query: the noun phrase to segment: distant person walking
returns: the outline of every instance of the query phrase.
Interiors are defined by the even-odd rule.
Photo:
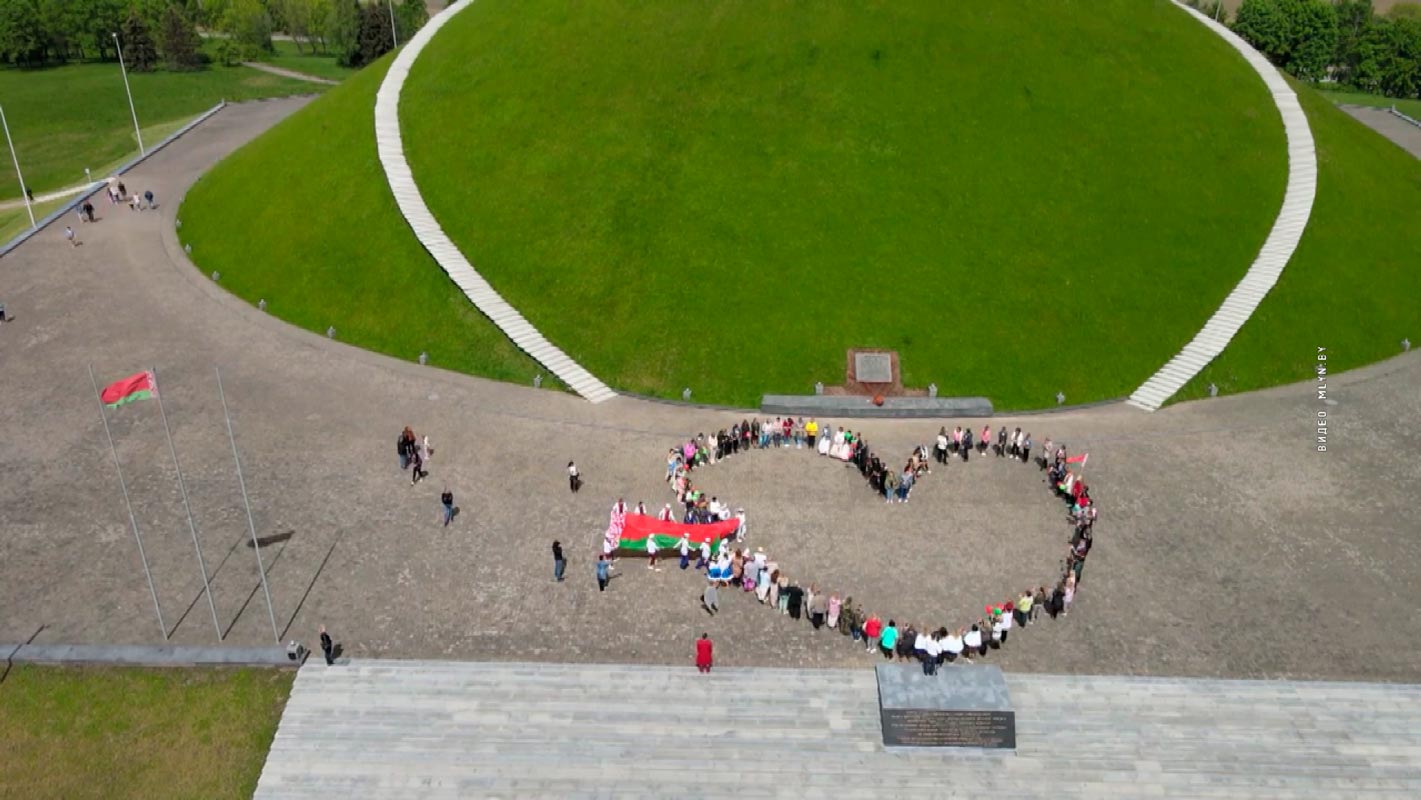
[[[450,492],[449,487],[445,486],[442,494],[439,494],[439,503],[443,508],[443,517],[445,517],[445,527],[449,527],[449,523],[453,522],[453,492]]]
[[[598,586],[600,592],[604,592],[609,582],[609,573],[610,567],[607,554],[604,554],[599,556],[595,569],[595,573]]]
[[[701,638],[696,642],[695,651],[695,662],[698,669],[701,673],[710,673],[713,663],[713,643],[709,638],[708,633],[703,633]]]
[[[334,644],[324,625],[320,625],[319,632],[320,645],[324,655],[326,663],[329,667],[334,664]]]
[[[417,447],[411,447],[411,457],[410,462],[412,470],[412,474],[411,485],[417,484],[421,479],[427,475],[423,470],[423,460]]]
[[[582,484],[580,473],[574,461],[569,461],[567,469],[569,480],[569,485],[571,493],[578,493]]]
[[[77,237],[72,227],[66,226],[64,230],[64,235],[66,239],[72,246],[76,247],[80,245],[81,243]]]
[[[552,552],[554,564],[554,577],[556,582],[562,582],[564,578],[564,574],[566,562],[560,541],[556,540],[552,543]]]
[[[146,204],[149,209],[155,208],[155,198],[154,193],[150,190],[145,190],[143,197]]]
[[[703,606],[707,612],[713,616],[718,612],[718,591],[714,582],[709,582],[703,592],[702,600]]]

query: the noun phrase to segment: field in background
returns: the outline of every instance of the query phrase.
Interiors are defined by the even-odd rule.
[[[0,69],[0,95],[25,179],[36,195],[83,182],[85,167],[98,179],[104,171],[138,153],[138,146],[118,64],[84,63],[34,70]],[[226,99],[231,102],[268,97],[318,93],[323,86],[272,75],[248,68],[215,66],[192,73],[165,72],[129,73],[133,96],[145,144],[154,143],[192,117]],[[0,172],[0,201],[20,197],[19,183],[9,163]]]

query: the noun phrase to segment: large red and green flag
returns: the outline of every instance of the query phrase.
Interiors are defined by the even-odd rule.
[[[137,400],[153,397],[156,393],[156,381],[152,371],[144,371],[114,382],[105,387],[100,394],[101,400],[105,406],[112,408]]]
[[[740,524],[737,519],[705,524],[688,524],[659,520],[647,515],[627,514],[620,535],[619,550],[645,552],[647,539],[652,538],[656,541],[658,549],[669,549],[677,546],[684,534],[693,548],[698,549],[701,543],[708,543],[714,550],[720,539],[733,535]]]

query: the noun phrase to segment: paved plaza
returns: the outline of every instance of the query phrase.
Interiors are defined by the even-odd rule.
[[[162,207],[142,214],[96,201],[100,222],[78,228],[84,246],[72,249],[52,227],[0,262],[0,299],[17,319],[0,327],[0,641],[161,643],[86,369],[92,362],[101,384],[154,365],[185,474],[227,644],[263,644],[272,641],[212,368],[221,367],[266,565],[280,637],[313,643],[323,622],[353,657],[689,664],[691,638],[709,630],[723,665],[805,667],[864,665],[869,657],[835,636],[767,612],[741,593],[722,592],[724,612],[712,620],[698,610],[699,580],[670,566],[658,573],[629,558],[605,595],[596,592],[591,560],[616,497],[657,508],[672,498],[662,482],[665,450],[680,439],[751,415],[620,398],[595,406],[569,395],[477,379],[372,354],[289,326],[230,296],[187,262],[173,225],[180,196],[202,172],[305,102],[293,99],[230,106],[125,177],[130,188],[154,190]],[[1319,401],[1311,383],[1172,407],[1151,415],[1119,405],[991,421],[1091,452],[1086,476],[1103,511],[1075,610],[1069,618],[1021,632],[991,661],[1012,672],[1421,681],[1421,618],[1408,610],[1421,580],[1421,527],[1413,511],[1421,482],[1421,356],[1411,354],[1328,380],[1329,406]],[[1034,468],[990,458],[933,470],[906,505],[886,506],[844,465],[793,449],[745,454],[695,474],[706,490],[748,510],[752,544],[764,547],[792,575],[906,623],[957,624],[1057,573],[1069,530]],[[111,420],[168,627],[176,644],[216,641],[156,404],[143,401],[112,412]],[[936,421],[832,421],[860,431],[877,451],[897,460],[937,431]],[[394,437],[407,424],[436,448],[427,483],[413,487],[395,462]],[[571,560],[566,584],[552,583],[549,543],[561,538]],[[449,486],[462,512],[447,530],[437,525],[439,491]],[[581,494],[569,494],[563,468],[574,458],[587,478]],[[1318,412],[1329,415],[1328,453],[1314,447]],[[1329,346],[1299,330],[1300,352]]]

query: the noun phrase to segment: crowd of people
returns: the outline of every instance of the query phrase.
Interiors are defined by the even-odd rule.
[[[714,552],[708,543],[693,548],[686,537],[679,545],[680,568],[704,571],[706,582],[700,601],[707,614],[719,613],[721,591],[737,589],[778,613],[795,620],[806,619],[814,629],[829,629],[889,660],[917,661],[930,676],[943,664],[980,659],[1005,646],[1012,630],[1069,615],[1091,546],[1098,509],[1080,472],[1071,465],[1085,465],[1087,455],[1070,456],[1065,446],[1046,438],[1041,456],[1032,461],[1034,441],[1030,432],[985,426],[975,437],[970,427],[941,428],[933,445],[917,445],[900,470],[875,455],[861,435],[841,428],[831,432],[814,419],[778,417],[774,420],[743,420],[710,435],[700,434],[667,451],[666,480],[684,510],[681,520],[691,524],[730,519],[730,505],[696,488],[690,477],[695,470],[748,451],[772,448],[805,448],[856,466],[874,492],[889,502],[907,503],[918,478],[931,473],[933,462],[943,467],[955,460],[968,461],[973,453],[1037,466],[1051,492],[1069,508],[1067,519],[1073,530],[1060,572],[1053,580],[986,605],[980,618],[952,626],[904,622],[862,609],[840,592],[821,590],[817,583],[792,579],[787,570],[760,547],[742,546],[746,537],[744,508],[734,513],[742,520],[732,542],[722,539]],[[674,519],[668,503],[660,519]]]

